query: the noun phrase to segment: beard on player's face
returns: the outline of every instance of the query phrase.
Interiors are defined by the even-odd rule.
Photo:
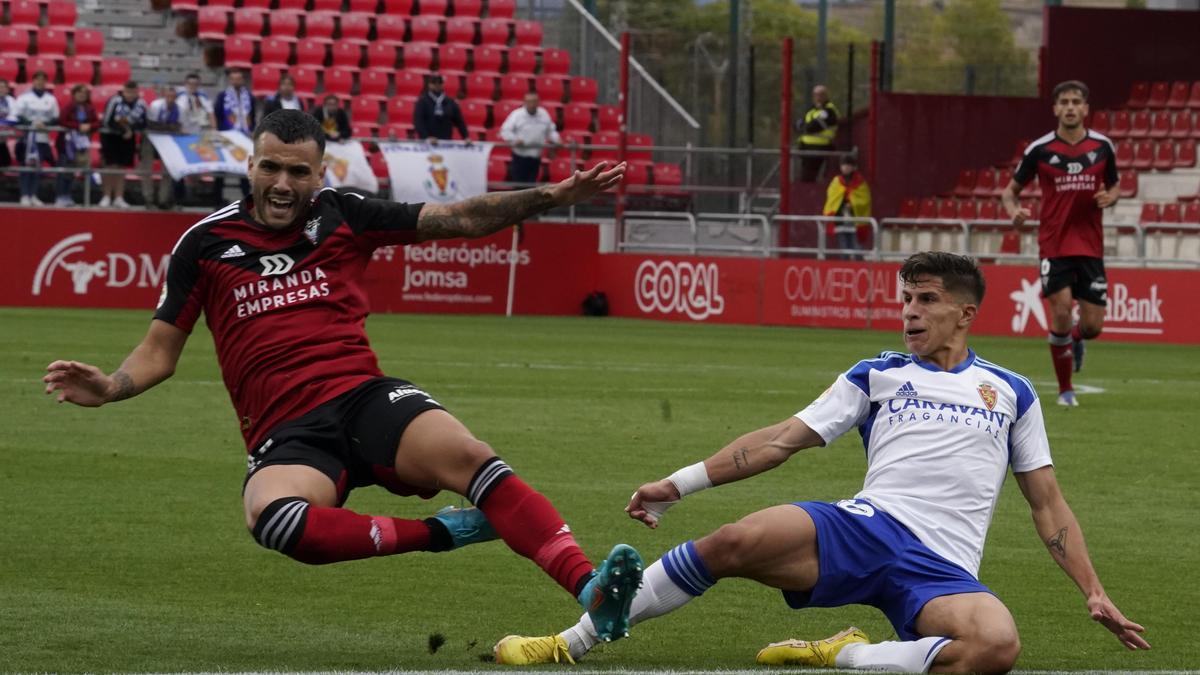
[[[313,195],[322,185],[320,154],[315,142],[310,140],[302,143],[284,144],[269,133],[260,138],[250,172],[250,176],[255,219],[262,225],[270,229],[285,229],[291,227],[305,214]]]

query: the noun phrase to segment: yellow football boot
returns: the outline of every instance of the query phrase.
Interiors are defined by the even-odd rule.
[[[558,635],[539,637],[532,637],[509,635],[500,640],[493,648],[496,663],[508,665],[526,665],[556,663],[564,663],[574,665],[574,661],[570,654],[566,640]]]
[[[788,640],[769,644],[757,653],[756,662],[761,665],[801,665],[813,667],[835,667],[835,657],[845,646],[855,643],[869,643],[868,637],[858,628],[850,627],[829,638],[817,641]]]

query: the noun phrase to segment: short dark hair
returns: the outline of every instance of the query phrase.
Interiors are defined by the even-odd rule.
[[[185,75],[184,79],[187,80],[195,79],[197,80],[201,79],[199,73],[192,72]]]
[[[938,251],[926,251],[911,255],[903,263],[899,273],[901,281],[906,284],[917,283],[922,277],[935,277],[940,279],[944,288],[950,293],[960,297],[966,296],[972,303],[981,304],[985,294],[985,281],[976,261],[968,256]]]
[[[1052,91],[1052,101],[1057,102],[1060,95],[1065,92],[1072,91],[1079,91],[1085,102],[1089,100],[1090,91],[1087,85],[1081,81],[1077,80],[1067,80],[1056,85]]]
[[[287,82],[291,82],[294,86],[295,82],[294,77],[288,74],[282,74],[279,80],[280,85],[281,84],[286,81]]]
[[[36,70],[30,79],[38,79],[36,78],[48,79],[47,73],[43,70]]]
[[[315,140],[321,155],[324,156],[326,137],[319,122],[311,115],[300,110],[280,109],[267,115],[260,120],[253,131],[252,138],[257,148],[257,142],[264,133],[271,133],[285,143],[290,144],[300,143],[309,140]]]
[[[857,167],[859,164],[856,156],[851,154],[845,154],[840,159],[840,164],[853,166]]]
[[[322,103],[326,103],[330,101],[338,102],[340,106],[340,101],[338,96],[334,94],[327,94],[322,98]]]
[[[123,85],[123,89],[138,89],[139,86],[137,81],[131,79],[126,81]]]

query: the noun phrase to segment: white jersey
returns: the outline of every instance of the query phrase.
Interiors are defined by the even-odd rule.
[[[1014,472],[1026,472],[1052,464],[1039,401],[1030,382],[1020,375],[977,357],[971,350],[965,362],[947,372],[914,356],[891,351],[861,362],[840,376],[824,394],[796,415],[828,443],[857,426],[867,452],[867,470],[863,489],[855,497],[867,500],[902,523],[930,549],[977,576],[986,534],[1009,465]]]

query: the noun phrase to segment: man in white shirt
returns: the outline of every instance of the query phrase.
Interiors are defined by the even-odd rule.
[[[177,97],[177,103],[180,110],[180,118],[181,132],[186,135],[197,135],[216,128],[216,121],[211,100],[200,88],[200,78],[198,74],[192,73],[186,76],[184,89]]]
[[[530,92],[525,95],[523,107],[513,111],[503,123],[500,132],[501,138],[512,145],[513,156],[509,172],[510,181],[518,183],[536,183],[540,172],[542,149],[548,145],[553,146],[562,142],[555,125],[547,110],[539,105],[539,96],[534,92]]]
[[[36,195],[40,177],[39,169],[45,163],[54,164],[55,160],[50,144],[50,135],[43,129],[58,124],[60,112],[56,99],[47,87],[48,77],[44,71],[36,71],[32,77],[32,87],[16,98],[11,115],[21,125],[28,125],[31,129],[16,144],[17,161],[25,166],[25,170],[19,174],[20,204],[27,206],[41,206],[45,204]]]
[[[855,427],[863,436],[868,465],[863,489],[853,498],[832,503],[800,502],[768,508],[673,549],[646,570],[630,611],[631,624],[676,610],[726,576],[747,578],[781,590],[791,608],[868,604],[883,610],[901,640],[873,644],[855,627],[826,640],[774,642],[757,654],[761,665],[799,665],[901,671],[1003,672],[1012,669],[1021,649],[1010,610],[976,578],[986,534],[1000,489],[1010,467],[1031,509],[1036,528],[1056,562],[1084,593],[1089,613],[1129,649],[1149,649],[1140,625],[1126,619],[1106,594],[1092,566],[1078,522],[1058,489],[1037,394],[1027,379],[978,357],[967,346],[967,334],[984,295],[984,278],[972,259],[945,252],[913,254],[902,266],[904,341],[910,353],[887,352],[851,367],[805,410],[782,422],[744,435],[705,461],[638,488],[625,511],[654,529],[667,509],[692,492],[752,476],[777,466],[801,449],[825,445]],[[558,635],[536,638],[509,636],[495,646],[496,660],[512,664],[572,661],[598,642],[586,619]]]

